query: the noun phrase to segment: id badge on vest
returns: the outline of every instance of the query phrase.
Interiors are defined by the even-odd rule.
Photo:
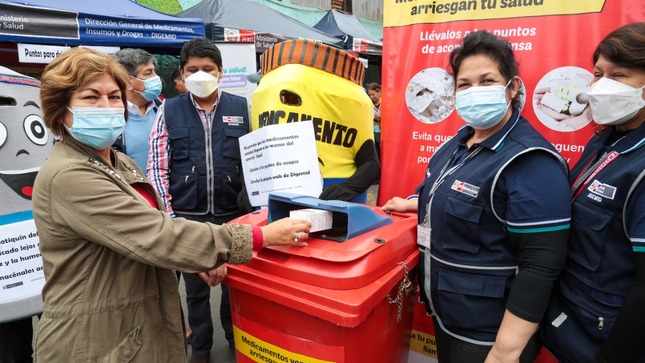
[[[428,202],[426,211],[423,222],[417,225],[417,245],[421,246],[428,250],[430,249],[431,233],[431,227],[429,213],[430,215],[431,201],[432,197]]]
[[[417,227],[417,244],[420,246],[424,247],[426,249],[430,249],[431,228],[422,224],[418,224]]]

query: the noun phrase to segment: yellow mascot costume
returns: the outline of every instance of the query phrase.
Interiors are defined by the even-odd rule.
[[[261,81],[252,96],[251,119],[252,131],[267,125],[313,120],[319,164],[324,183],[320,199],[365,202],[368,188],[380,177],[380,166],[375,146],[372,123],[374,106],[362,87],[365,66],[355,57],[342,50],[309,40],[289,40],[277,44],[262,54]]]

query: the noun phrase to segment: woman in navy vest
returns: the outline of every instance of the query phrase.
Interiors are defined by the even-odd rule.
[[[485,30],[468,34],[449,56],[456,87],[456,110],[466,124],[434,154],[430,161],[417,199],[405,200],[396,196],[382,207],[386,211],[418,211],[418,231],[417,242],[424,253],[420,285],[428,298],[427,311],[434,315],[438,362],[470,363],[493,362],[534,362],[540,347],[536,332],[545,311],[553,284],[565,263],[566,244],[570,222],[570,210],[566,163],[550,144],[520,115],[522,90],[516,61],[510,44]]]
[[[645,167],[645,60],[645,22],[626,25],[613,31],[599,45],[593,54],[594,78],[587,97],[595,123],[601,127],[589,142],[570,176],[572,201],[572,224],[567,264],[554,292],[544,323],[543,338],[547,347],[562,362],[645,362],[645,346],[642,341],[645,328]]]

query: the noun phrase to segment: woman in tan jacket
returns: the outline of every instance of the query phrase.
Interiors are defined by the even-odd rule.
[[[262,227],[243,225],[217,225],[170,218],[161,208],[163,204],[136,164],[124,154],[113,151],[110,146],[125,126],[127,74],[111,56],[88,49],[75,48],[64,53],[47,66],[42,77],[41,98],[45,124],[61,140],[54,145],[51,155],[38,174],[33,194],[33,212],[38,231],[46,281],[43,291],[44,308],[36,339],[36,359],[42,362],[186,362],[186,353],[175,270],[191,272],[208,271],[223,263],[241,264],[250,261],[252,248],[274,245],[306,246],[310,224],[304,220],[283,219]]]

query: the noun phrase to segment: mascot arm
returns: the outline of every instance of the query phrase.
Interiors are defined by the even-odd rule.
[[[322,192],[318,199],[327,200],[336,200],[351,201],[370,187],[380,177],[380,164],[373,139],[368,139],[361,147],[356,155],[355,160],[357,168],[356,172],[350,177],[340,183],[327,186]]]
[[[248,196],[247,192],[243,173],[241,173],[242,188],[237,197],[237,206],[239,210],[245,213],[249,213],[253,211],[253,207],[250,202]]]

